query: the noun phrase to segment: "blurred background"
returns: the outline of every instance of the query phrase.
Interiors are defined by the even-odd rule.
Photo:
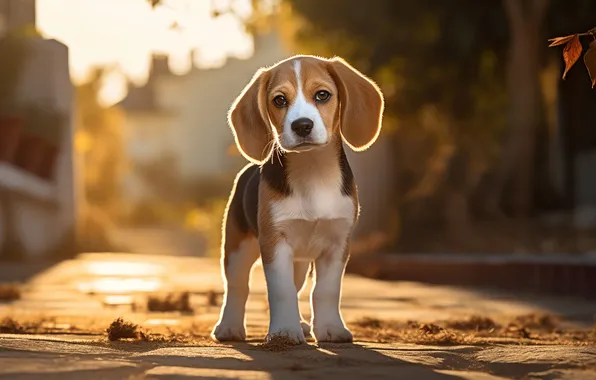
[[[586,68],[579,64],[563,79],[562,46],[548,49],[548,38],[586,32],[595,26],[596,2],[592,0],[423,0],[417,1],[379,0],[67,0],[0,0],[0,259],[67,258],[81,252],[119,251],[214,257],[219,254],[221,219],[235,173],[247,163],[238,153],[225,117],[229,106],[257,69],[297,53],[343,57],[379,83],[387,100],[384,128],[378,143],[365,153],[349,154],[361,193],[362,217],[355,233],[354,255],[372,253],[575,254],[596,249],[596,98]],[[593,38],[583,38],[585,48]]]

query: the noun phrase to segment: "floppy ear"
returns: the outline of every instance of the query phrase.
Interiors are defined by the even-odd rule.
[[[248,84],[237,98],[232,105],[228,114],[228,121],[234,133],[236,144],[243,156],[253,163],[260,164],[266,160],[272,151],[273,144],[271,143],[274,138],[267,111],[266,87],[269,76],[269,72],[264,69],[259,69]]]
[[[384,108],[384,101],[382,93],[377,85],[342,59],[337,57],[329,60],[329,71],[338,88],[341,111],[340,121],[341,125],[341,134],[348,145],[355,151],[364,151],[374,143],[380,133]]]

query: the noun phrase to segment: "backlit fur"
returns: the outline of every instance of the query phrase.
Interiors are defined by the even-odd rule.
[[[376,85],[340,58],[327,59],[302,55],[293,57],[258,71],[231,107],[229,121],[239,149],[253,164],[247,166],[237,176],[224,218],[222,249],[222,269],[225,285],[225,298],[219,321],[213,331],[214,338],[221,341],[246,339],[245,311],[251,269],[260,254],[267,282],[270,316],[268,339],[281,333],[297,343],[305,342],[305,336],[311,333],[317,341],[350,342],[353,336],[345,326],[339,309],[342,277],[349,254],[349,239],[358,216],[359,207],[357,189],[341,142],[356,151],[365,150],[378,138],[384,106],[382,94]],[[315,284],[311,298],[312,318],[310,323],[303,320],[298,309],[297,292],[301,290],[310,264],[315,266]],[[312,121],[312,129],[308,135],[302,136],[292,129],[292,123],[300,118]],[[323,102],[316,96],[322,90],[332,95]],[[281,107],[273,100],[282,95],[288,103]]]

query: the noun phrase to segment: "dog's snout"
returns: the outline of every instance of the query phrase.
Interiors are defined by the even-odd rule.
[[[312,120],[308,118],[299,118],[292,122],[291,127],[291,128],[297,135],[301,137],[305,137],[309,135],[311,133],[314,124]]]

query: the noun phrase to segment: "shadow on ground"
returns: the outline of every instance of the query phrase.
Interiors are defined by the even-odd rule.
[[[191,377],[209,379],[223,378],[234,379],[239,378],[284,380],[299,379],[361,379],[365,378],[386,379],[488,379],[517,378],[552,378],[556,372],[594,368],[596,351],[592,348],[522,347],[435,347],[408,345],[366,344],[327,344],[302,346],[276,352],[269,351],[252,344],[236,344],[208,348],[165,348],[138,355],[137,359],[150,362],[155,366],[146,372],[149,378],[166,379],[187,379]]]
[[[143,358],[157,364],[155,368],[147,372],[148,375],[170,379],[187,379],[194,376],[205,379],[236,378],[259,378],[259,372],[265,378],[277,380],[315,378],[360,379],[370,377],[377,379],[394,379],[398,376],[405,379],[446,379],[458,379],[462,377],[436,372],[434,367],[446,367],[438,360],[426,355],[421,357],[399,350],[399,356],[406,356],[408,360],[385,354],[358,344],[346,345],[322,345],[318,347],[311,345],[296,347],[282,351],[270,351],[251,344],[234,344],[225,348],[211,347],[211,354],[206,356],[202,348],[200,356],[193,355],[194,348],[159,350],[145,354]]]

